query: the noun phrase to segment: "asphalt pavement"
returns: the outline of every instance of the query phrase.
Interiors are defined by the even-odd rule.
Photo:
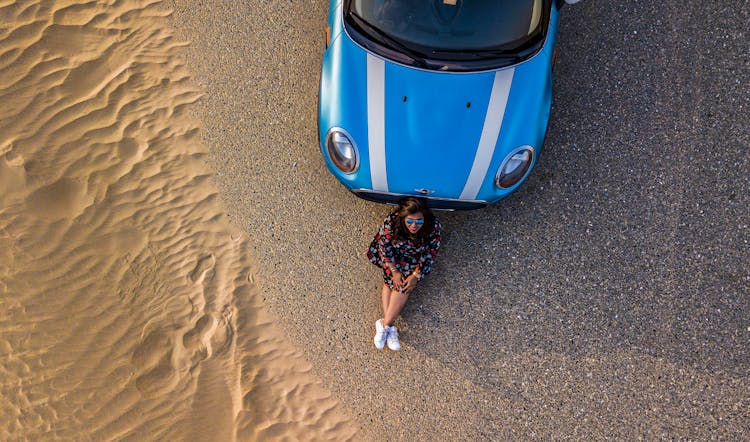
[[[389,208],[351,196],[326,170],[317,145],[317,89],[327,4],[323,2],[229,2],[221,7],[196,1],[175,4],[175,27],[193,44],[185,50],[188,65],[207,93],[198,110],[229,217],[249,235],[269,307],[329,389],[349,407],[367,439],[430,440],[438,434],[458,440],[635,438],[750,439],[750,258],[750,87],[749,3],[744,1],[707,2],[587,1],[564,8],[560,23],[551,125],[541,159],[526,184],[508,199],[482,210],[439,214],[447,233],[434,273],[419,286],[399,322],[404,349],[400,354],[378,353],[372,346],[373,323],[379,316],[379,273],[363,256],[369,241]]]

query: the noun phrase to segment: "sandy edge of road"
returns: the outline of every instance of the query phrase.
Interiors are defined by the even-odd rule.
[[[227,219],[205,159],[207,151],[198,136],[200,123],[187,111],[201,95],[179,55],[181,46],[166,25],[165,12],[157,0],[113,2],[6,2],[0,6],[0,200],[0,440],[352,440],[357,428],[268,314],[258,286],[246,236]]]

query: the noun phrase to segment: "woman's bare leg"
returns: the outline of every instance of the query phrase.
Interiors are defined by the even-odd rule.
[[[394,289],[393,291],[390,291],[389,303],[386,309],[384,309],[384,317],[382,322],[384,326],[388,326],[392,325],[396,317],[398,316],[405,305],[409,295],[398,291]]]
[[[385,315],[387,311],[391,296],[391,291],[388,285],[384,283],[381,292],[382,305],[383,309],[383,314]]]

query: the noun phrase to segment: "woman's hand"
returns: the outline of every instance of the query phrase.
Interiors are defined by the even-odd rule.
[[[412,274],[404,280],[403,286],[401,289],[402,292],[406,294],[410,294],[414,289],[416,286],[418,281],[417,277]]]
[[[391,273],[394,285],[394,286],[397,290],[402,291],[405,283],[405,281],[402,274],[397,270],[393,269]]]

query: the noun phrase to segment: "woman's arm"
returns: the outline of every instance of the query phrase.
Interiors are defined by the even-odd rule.
[[[379,233],[378,249],[384,270],[388,270],[392,276],[395,284],[399,288],[402,284],[402,276],[396,267],[395,262],[395,256],[392,241],[393,230],[392,225],[392,219],[389,215],[385,220],[380,228]]]
[[[395,263],[396,252],[393,247],[392,240],[392,226],[391,217],[387,217],[383,222],[371,242],[366,254],[369,260],[374,264],[379,265],[392,281],[391,286],[401,288],[403,284],[403,278],[401,273],[396,270]]]
[[[442,235],[440,222],[435,218],[435,225],[430,235],[426,249],[420,257],[418,266],[416,267],[414,272],[416,277],[420,280],[430,273],[433,265],[438,253],[441,243],[441,237]]]
[[[395,268],[394,263],[394,256],[392,244],[392,235],[393,235],[390,217],[387,217],[384,221],[379,230],[378,235],[379,238],[377,246],[384,268]]]

